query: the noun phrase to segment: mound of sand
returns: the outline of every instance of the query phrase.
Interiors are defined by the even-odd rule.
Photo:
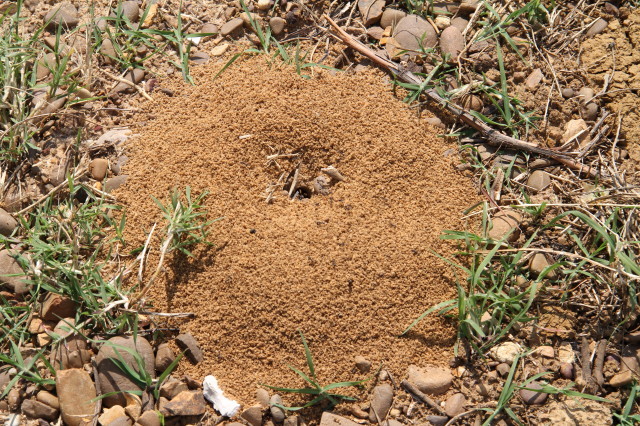
[[[453,246],[439,239],[442,229],[462,229],[461,212],[478,198],[469,180],[455,170],[456,155],[445,155],[451,147],[392,94],[381,73],[333,76],[324,72],[307,81],[288,69],[268,68],[263,57],[235,64],[214,81],[219,64],[195,70],[196,87],[187,87],[177,82],[162,82],[176,91],[175,97],[156,96],[147,121],[129,147],[128,183],[115,194],[126,207],[131,247],[142,244],[153,223],[162,219],[150,196],[165,200],[171,188],[190,185],[194,192],[210,191],[206,204],[211,218],[225,217],[211,226],[211,240],[219,248],[198,250],[194,259],[174,257],[149,297],[156,310],[197,313],[197,317],[180,326],[199,340],[207,358],[200,365],[180,367],[187,373],[200,379],[208,373],[216,376],[227,393],[245,403],[252,403],[258,383],[299,388],[304,383],[285,367],[287,363],[304,368],[304,357],[298,329],[305,333],[315,357],[318,377],[325,383],[366,377],[354,370],[354,357],[360,354],[402,378],[409,363],[447,365],[456,330],[442,318],[432,317],[422,322],[410,338],[396,337],[424,309],[456,295],[451,268],[430,253],[451,254]],[[299,195],[308,196],[313,179],[331,164],[347,178],[331,187],[330,194],[292,200],[282,191],[282,182],[291,182],[298,169]],[[265,191],[274,193],[272,203],[265,202]]]

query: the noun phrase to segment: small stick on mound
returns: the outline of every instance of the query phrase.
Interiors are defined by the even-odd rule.
[[[443,106],[452,113],[460,118],[464,122],[478,131],[485,137],[490,145],[524,151],[551,158],[570,168],[593,177],[599,175],[596,170],[573,159],[566,154],[543,148],[527,142],[508,136],[493,129],[464,109],[443,98],[433,89],[428,89],[423,92],[429,99]],[[346,44],[393,74],[406,83],[421,85],[423,82],[421,78],[406,70],[402,70],[393,62],[378,55],[368,47],[364,45],[340,28],[326,13],[324,17],[336,32],[338,37]]]
[[[419,401],[425,404],[441,415],[446,415],[443,409],[434,401],[422,392],[415,386],[411,383],[406,380],[401,381],[401,386],[410,394]]]

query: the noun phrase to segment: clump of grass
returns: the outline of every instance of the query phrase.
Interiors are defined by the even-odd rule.
[[[304,334],[300,332],[301,339],[304,347],[306,362],[309,371],[308,375],[292,366],[288,367],[301,377],[309,386],[302,388],[286,388],[267,385],[262,385],[268,388],[277,391],[297,394],[312,395],[313,397],[311,401],[299,407],[288,407],[277,404],[274,406],[290,411],[296,411],[316,405],[328,402],[330,409],[341,402],[346,401],[353,401],[357,399],[346,395],[332,393],[333,390],[338,388],[359,386],[368,380],[332,383],[324,386],[320,385],[315,373],[315,368],[313,358]]]

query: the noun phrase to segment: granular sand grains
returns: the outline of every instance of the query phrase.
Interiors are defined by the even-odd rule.
[[[205,361],[194,367],[183,361],[181,371],[199,379],[213,373],[229,395],[251,405],[259,383],[290,387],[304,385],[286,364],[306,369],[298,329],[305,333],[315,358],[318,376],[323,383],[366,377],[355,370],[354,357],[361,354],[402,379],[409,363],[446,365],[452,355],[454,326],[435,315],[424,320],[411,338],[396,337],[424,309],[456,295],[451,269],[428,251],[449,255],[453,245],[438,239],[442,229],[462,229],[461,211],[477,200],[471,184],[442,153],[450,147],[393,95],[377,71],[353,76],[321,74],[311,80],[304,80],[289,69],[269,69],[262,57],[234,64],[218,80],[212,80],[220,65],[195,69],[196,87],[167,82],[178,94],[170,99],[156,93],[146,125],[135,130],[141,136],[132,140],[126,170],[130,180],[115,194],[126,207],[130,248],[142,243],[154,222],[162,219],[150,196],[165,200],[170,189],[190,185],[195,192],[210,190],[206,203],[211,218],[225,216],[212,226],[211,240],[223,249],[196,250],[196,259],[175,258],[167,264],[166,275],[154,285],[151,295],[155,310],[197,313],[196,319],[181,324],[181,329],[195,334],[205,353]],[[273,203],[265,204],[264,189],[284,172],[290,173],[300,161],[299,181],[307,182],[320,174],[320,168],[333,164],[347,179],[334,187],[330,195],[291,201],[279,190]],[[267,162],[267,155],[301,153],[300,157]],[[155,259],[149,260],[148,272],[155,268]]]

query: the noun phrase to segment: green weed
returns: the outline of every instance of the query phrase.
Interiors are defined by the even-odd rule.
[[[278,404],[274,404],[283,410],[296,411],[318,404],[328,401],[330,409],[339,403],[345,401],[353,401],[357,399],[344,395],[333,393],[331,391],[338,388],[358,386],[370,379],[359,381],[343,382],[333,383],[325,386],[321,386],[317,379],[315,372],[315,368],[311,352],[309,348],[305,337],[301,331],[300,334],[304,348],[306,361],[309,371],[309,375],[306,374],[292,366],[288,366],[292,370],[311,386],[303,388],[285,388],[267,385],[262,385],[276,391],[283,392],[310,395],[314,396],[312,400],[300,407],[286,407]]]

